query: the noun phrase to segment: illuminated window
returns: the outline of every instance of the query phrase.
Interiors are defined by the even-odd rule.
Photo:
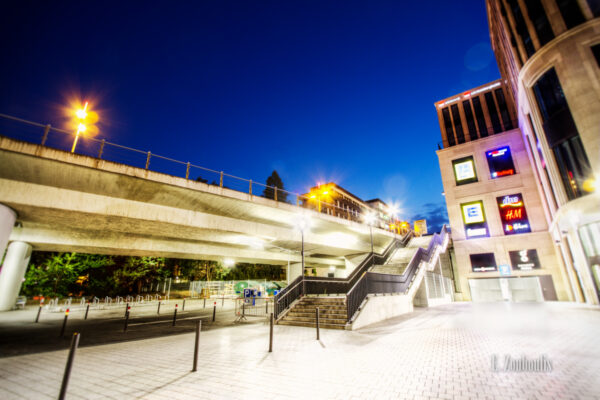
[[[470,258],[473,272],[490,272],[497,271],[497,266],[495,258],[494,253],[481,253],[479,254],[470,254]]]
[[[455,160],[452,161],[452,162],[455,179],[457,185],[468,184],[468,183],[477,182],[477,177],[473,157],[469,156]]]
[[[467,239],[483,237],[489,236],[489,233],[486,220],[485,213],[482,201],[475,201],[461,204],[461,212],[465,228],[465,235]]]
[[[516,173],[511,154],[510,148],[507,146],[495,149],[486,151],[486,156],[490,171],[491,178],[494,179],[499,177],[513,175]]]
[[[531,230],[526,211],[521,193],[497,197],[497,201],[504,234],[508,235],[531,232]]]

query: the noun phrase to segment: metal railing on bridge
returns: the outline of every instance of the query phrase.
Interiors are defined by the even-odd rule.
[[[212,186],[228,189],[301,207],[317,212],[313,207],[308,206],[310,200],[307,196],[260,183],[254,180],[244,178],[227,173],[222,170],[213,169],[163,156],[155,153],[117,144],[104,139],[81,135],[74,153],[110,162],[114,162],[199,182]],[[5,137],[64,151],[70,152],[76,133],[54,127],[49,124],[43,124],[0,113],[0,137]],[[356,221],[365,221],[364,215],[357,213],[351,216],[347,209],[319,199],[322,206],[322,213],[326,213],[327,208],[339,210],[328,215],[338,218]]]

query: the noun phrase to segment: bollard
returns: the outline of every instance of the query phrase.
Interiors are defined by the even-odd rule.
[[[184,297],[182,307],[182,312],[183,312],[185,308],[185,304],[186,300]]]
[[[194,354],[193,367],[192,372],[196,372],[197,370],[197,365],[199,350],[200,335],[201,327],[201,321],[199,318],[196,322],[196,326],[195,345]]]
[[[272,352],[273,344],[273,331],[274,319],[274,315],[272,312],[270,315],[270,331],[269,348],[269,352]]]
[[[88,301],[85,314],[84,319],[85,320],[87,320],[88,315],[89,311],[90,304],[89,301]]]
[[[224,307],[224,294],[222,297],[222,307]]]
[[[265,299],[265,306],[266,304],[265,312],[267,316],[268,314],[268,301],[269,300]]]
[[[161,302],[159,299],[158,305],[157,314],[160,314],[160,308]]]
[[[64,334],[66,326],[69,313],[69,309],[67,309],[65,313],[65,317],[64,318],[62,327],[60,335],[60,337],[64,337]]]
[[[203,307],[204,309],[206,305],[206,298],[204,298]]]
[[[216,310],[216,302],[214,302],[213,314],[212,318],[212,322],[215,322]]]
[[[128,328],[128,322],[130,314],[129,310],[127,310],[125,314],[125,319],[123,332],[126,333]]]
[[[80,333],[75,332],[73,336],[65,369],[61,386],[60,393],[58,399],[60,400],[64,400],[65,398],[68,384],[75,355],[76,349],[77,349],[80,337]]]
[[[242,316],[245,320],[245,303],[242,303]]]
[[[317,307],[315,311],[316,313],[316,339],[319,340],[320,340],[319,323],[319,308]]]
[[[130,309],[129,302],[126,303],[125,315],[124,313],[124,318],[126,317],[129,309]]]
[[[39,307],[35,321],[35,323],[38,323],[39,319],[42,309],[43,306],[41,304]]]
[[[177,311],[178,309],[177,310],[178,305],[176,304],[175,306],[173,318],[172,326],[175,326],[176,324]]]

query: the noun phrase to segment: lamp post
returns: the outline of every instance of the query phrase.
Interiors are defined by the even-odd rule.
[[[80,109],[75,112],[76,116],[79,121],[79,122],[75,138],[73,144],[72,148],[71,153],[74,153],[77,143],[78,140],[81,133],[85,132],[86,128],[86,127],[83,122],[86,118],[87,116],[87,112],[88,102],[85,102],[83,109]]]
[[[301,274],[303,283],[302,290],[303,294],[305,293],[304,272],[305,265],[304,246],[304,233],[309,227],[310,222],[307,216],[303,215],[299,215],[296,221],[296,227],[301,233]]]
[[[369,226],[370,230],[371,250],[371,254],[375,253],[374,252],[373,235],[372,227],[373,223],[375,220],[375,214],[372,212],[370,212],[365,215],[365,221]]]

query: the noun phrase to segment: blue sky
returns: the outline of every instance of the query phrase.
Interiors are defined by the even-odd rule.
[[[435,1],[419,2],[385,1],[288,1],[118,2],[48,2],[40,3],[12,2],[4,5],[0,21],[0,49],[2,57],[0,80],[0,112],[60,126],[56,110],[72,93],[94,99],[101,119],[99,136],[115,142],[263,182],[274,168],[278,170],[288,190],[303,192],[318,181],[334,181],[364,199],[376,198],[401,203],[405,219],[428,214],[433,220],[443,209],[442,185],[435,151],[441,138],[433,102],[500,77],[490,46],[484,1]]]

